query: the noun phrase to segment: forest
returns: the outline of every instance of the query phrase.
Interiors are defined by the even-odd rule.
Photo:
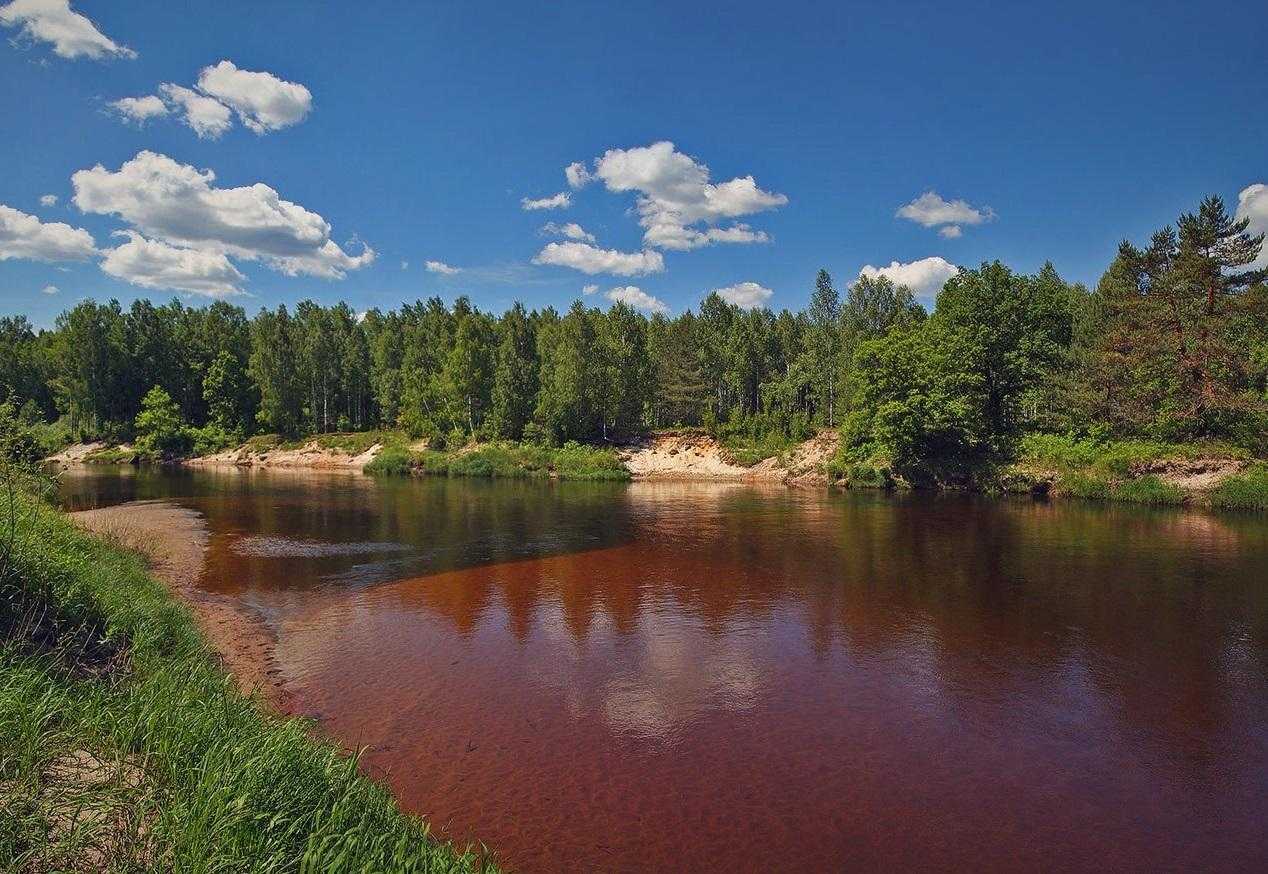
[[[566,312],[515,305],[500,315],[481,311],[461,296],[449,307],[437,296],[386,312],[304,302],[255,313],[220,300],[208,306],[83,301],[59,316],[53,329],[36,331],[24,316],[0,318],[0,402],[43,452],[77,439],[140,440],[153,454],[207,453],[264,433],[291,436],[396,428],[439,449],[482,439],[545,444],[620,442],[654,429],[698,426],[735,445],[776,449],[825,427],[841,429],[844,462],[881,458],[912,480],[961,481],[1014,456],[1024,435],[1051,434],[1087,441],[1126,439],[1227,444],[1261,457],[1268,448],[1268,271],[1255,267],[1263,244],[1213,196],[1141,245],[1125,241],[1094,289],[1065,282],[1050,263],[1031,276],[996,261],[960,271],[939,293],[931,311],[886,278],[863,278],[841,289],[820,270],[804,311],[741,309],[714,295],[676,317],[643,315],[620,302],[603,311],[576,301]]]

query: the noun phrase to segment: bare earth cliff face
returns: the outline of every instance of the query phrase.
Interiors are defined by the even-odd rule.
[[[716,440],[705,434],[659,434],[633,445],[621,453],[620,458],[636,480],[715,480],[799,484],[827,484],[823,467],[836,451],[839,436],[833,431],[825,431],[781,456],[768,458],[750,467],[735,464],[726,451]]]

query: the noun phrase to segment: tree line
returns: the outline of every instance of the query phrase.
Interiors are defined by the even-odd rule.
[[[886,277],[863,277],[840,292],[821,270],[804,311],[742,309],[711,293],[695,311],[647,317],[618,302],[605,311],[576,302],[566,312],[515,305],[500,315],[483,312],[461,296],[450,307],[438,298],[359,314],[343,303],[327,307],[308,301],[255,313],[221,301],[202,308],[137,300],[129,307],[85,300],[59,316],[52,330],[35,331],[23,316],[0,319],[0,401],[10,401],[26,421],[59,421],[77,437],[129,438],[151,390],[157,386],[181,421],[222,444],[263,432],[292,435],[395,427],[443,446],[476,438],[543,442],[621,440],[649,429],[699,425],[720,433],[802,439],[821,427],[840,427],[848,454],[889,456],[897,466],[962,471],[1007,456],[1025,431],[1077,431],[1170,440],[1226,440],[1263,452],[1267,425],[1265,385],[1268,369],[1268,300],[1263,269],[1251,269],[1264,242],[1211,197],[1140,247],[1126,241],[1094,290],[1063,281],[1049,263],[1035,275],[1018,274],[997,261],[961,271],[944,285],[931,312]]]

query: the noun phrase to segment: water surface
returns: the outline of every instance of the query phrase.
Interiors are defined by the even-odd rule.
[[[76,472],[63,479],[63,499],[74,509],[140,498],[167,498],[205,514],[212,534],[202,586],[237,598],[264,617],[276,638],[276,658],[301,709],[348,746],[369,745],[368,767],[447,838],[485,841],[514,870],[1189,870],[1265,870],[1268,853],[1268,522],[1263,516],[926,495],[899,496],[691,484],[567,484],[432,480],[375,481],[355,475],[229,470],[193,472]]]

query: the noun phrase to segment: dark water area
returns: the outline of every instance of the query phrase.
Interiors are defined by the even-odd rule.
[[[485,841],[516,871],[873,870],[1268,870],[1268,517],[1079,503],[684,484],[568,484],[433,480],[371,480],[357,475],[235,471],[67,473],[62,498],[70,509],[161,497],[204,513],[212,534],[202,586],[240,599],[265,618],[276,639],[276,658],[302,710],[345,745],[368,745],[367,767],[445,838]]]

